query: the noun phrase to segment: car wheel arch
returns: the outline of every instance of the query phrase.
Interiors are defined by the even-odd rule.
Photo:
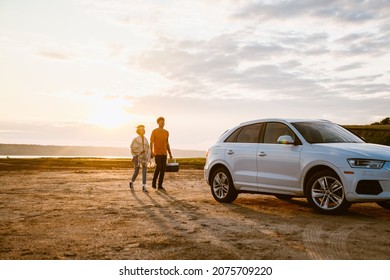
[[[208,182],[210,186],[212,184],[211,179],[212,181],[212,176],[217,169],[220,168],[225,168],[230,174],[231,177],[231,173],[232,174],[230,170],[225,164],[221,163],[217,163],[215,164],[214,164],[210,170],[209,175],[210,173],[209,179],[208,177]]]

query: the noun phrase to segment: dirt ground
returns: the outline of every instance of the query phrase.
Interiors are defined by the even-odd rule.
[[[0,259],[19,260],[34,260],[59,259],[86,260],[109,259],[113,260],[126,259],[152,260],[156,259],[183,260],[257,259],[282,260],[322,259],[353,260],[390,259],[390,211],[381,208],[375,204],[354,204],[346,215],[338,216],[326,216],[318,214],[309,207],[305,199],[294,199],[290,201],[282,201],[272,196],[241,194],[233,204],[220,204],[213,199],[208,186],[203,179],[203,171],[194,169],[181,170],[177,173],[166,173],[165,185],[166,191],[156,191],[150,187],[152,173],[148,173],[149,193],[142,193],[139,180],[134,191],[130,191],[128,183],[131,170],[74,170],[28,170],[0,172]]]

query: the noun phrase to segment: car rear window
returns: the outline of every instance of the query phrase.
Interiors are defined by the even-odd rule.
[[[228,137],[226,139],[224,142],[246,143],[259,143],[259,139],[261,130],[263,126],[263,124],[262,123],[258,123],[256,124],[249,125],[242,127],[241,127],[236,130]]]

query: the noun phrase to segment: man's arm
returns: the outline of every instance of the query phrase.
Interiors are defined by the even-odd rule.
[[[153,153],[154,149],[153,150],[154,146],[154,138],[153,131],[150,139],[150,152],[151,158],[154,158],[154,151]]]
[[[170,148],[169,139],[168,141],[169,135],[167,138],[167,150],[169,154],[171,160],[173,158]]]

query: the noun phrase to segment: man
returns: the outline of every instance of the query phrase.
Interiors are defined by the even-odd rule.
[[[165,119],[162,117],[158,117],[157,122],[159,127],[153,130],[151,135],[150,142],[151,158],[155,157],[156,167],[154,174],[152,183],[152,187],[156,189],[164,190],[163,186],[163,182],[164,178],[167,159],[167,152],[172,160],[172,156],[168,139],[169,137],[169,132],[164,129],[165,123]],[[156,184],[158,178],[158,187]]]

